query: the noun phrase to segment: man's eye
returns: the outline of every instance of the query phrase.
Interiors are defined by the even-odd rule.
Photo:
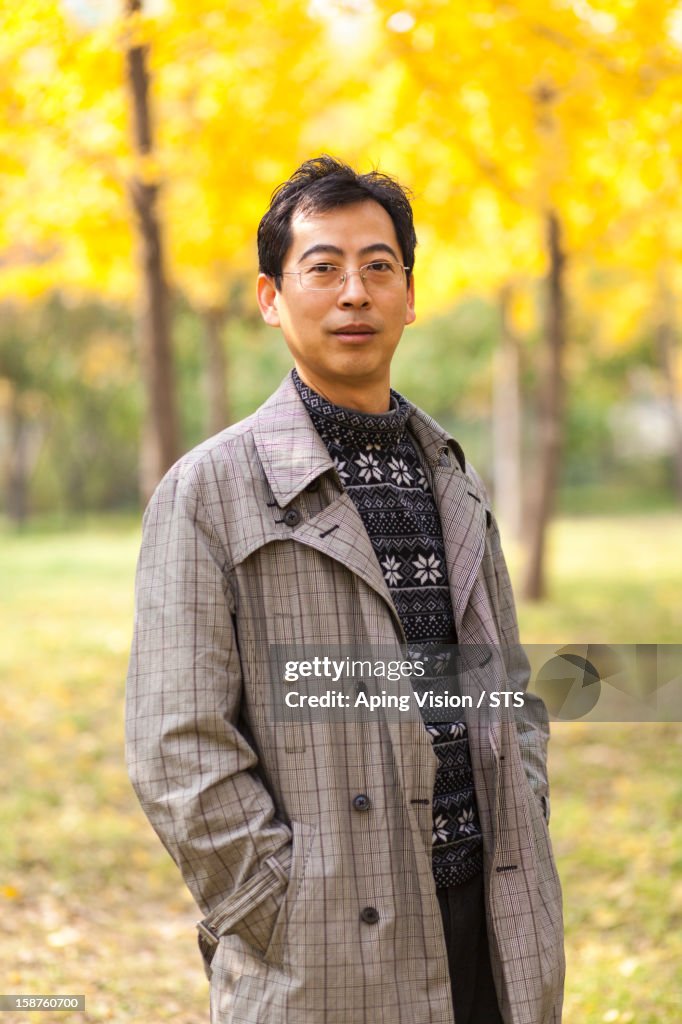
[[[366,269],[372,272],[386,274],[392,272],[393,268],[392,262],[388,261],[377,260],[367,264]]]
[[[317,276],[323,276],[330,275],[338,271],[338,268],[330,264],[316,264],[305,271],[306,274]]]

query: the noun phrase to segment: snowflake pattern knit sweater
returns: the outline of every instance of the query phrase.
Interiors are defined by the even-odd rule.
[[[298,392],[335,465],[344,487],[358,510],[368,534],[405,633],[409,656],[436,665],[431,678],[420,681],[420,689],[447,685],[447,659],[436,655],[440,646],[457,644],[439,514],[416,447],[406,427],[411,405],[400,395],[391,389],[391,410],[384,414],[368,414],[334,405],[307,386],[293,369],[292,376]],[[434,790],[432,845],[434,878],[438,887],[465,883],[482,868],[482,839],[474,789],[466,722],[425,722],[439,760]]]

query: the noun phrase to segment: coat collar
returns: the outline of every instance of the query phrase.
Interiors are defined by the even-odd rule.
[[[315,478],[335,467],[296,390],[292,377],[289,373],[277,390],[254,414],[253,432],[254,442],[274,497],[281,508],[287,505]],[[465,458],[459,443],[423,411],[409,402],[411,410],[408,425],[431,466],[448,463],[447,452],[452,451],[457,466],[461,472],[465,473]]]
[[[254,414],[253,437],[257,452],[276,501],[282,507],[288,504],[314,479],[330,469],[334,470],[334,465],[323,442],[319,436],[296,390],[292,377],[289,373],[279,387]]]

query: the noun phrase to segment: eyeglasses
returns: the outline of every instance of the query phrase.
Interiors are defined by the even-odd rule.
[[[364,285],[369,288],[392,288],[402,284],[410,268],[388,260],[375,260],[355,270],[347,270],[330,263],[319,263],[295,272],[282,272],[282,276],[297,276],[301,286],[304,290],[335,290],[344,286],[351,274],[359,274]]]

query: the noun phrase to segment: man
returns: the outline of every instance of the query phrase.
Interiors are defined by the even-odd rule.
[[[529,668],[520,651],[510,584],[486,493],[455,440],[390,387],[390,363],[404,327],[414,320],[414,228],[408,195],[394,180],[377,172],[361,175],[328,156],[308,161],[276,191],[259,228],[258,300],[265,322],[282,330],[296,368],[256,413],[196,448],[170,469],[147,508],[138,572],[135,634],[128,681],[128,755],[131,778],[146,814],[176,862],[204,915],[198,936],[210,982],[213,1024],[498,1024],[556,1024],[560,1021],[564,966],[560,891],[547,831],[546,716],[541,702],[527,696],[517,720],[478,701],[477,710],[432,723],[415,710],[406,714],[284,721],[275,711],[272,650],[374,647],[431,656],[445,644],[474,652],[462,686],[473,694],[524,688]]]

